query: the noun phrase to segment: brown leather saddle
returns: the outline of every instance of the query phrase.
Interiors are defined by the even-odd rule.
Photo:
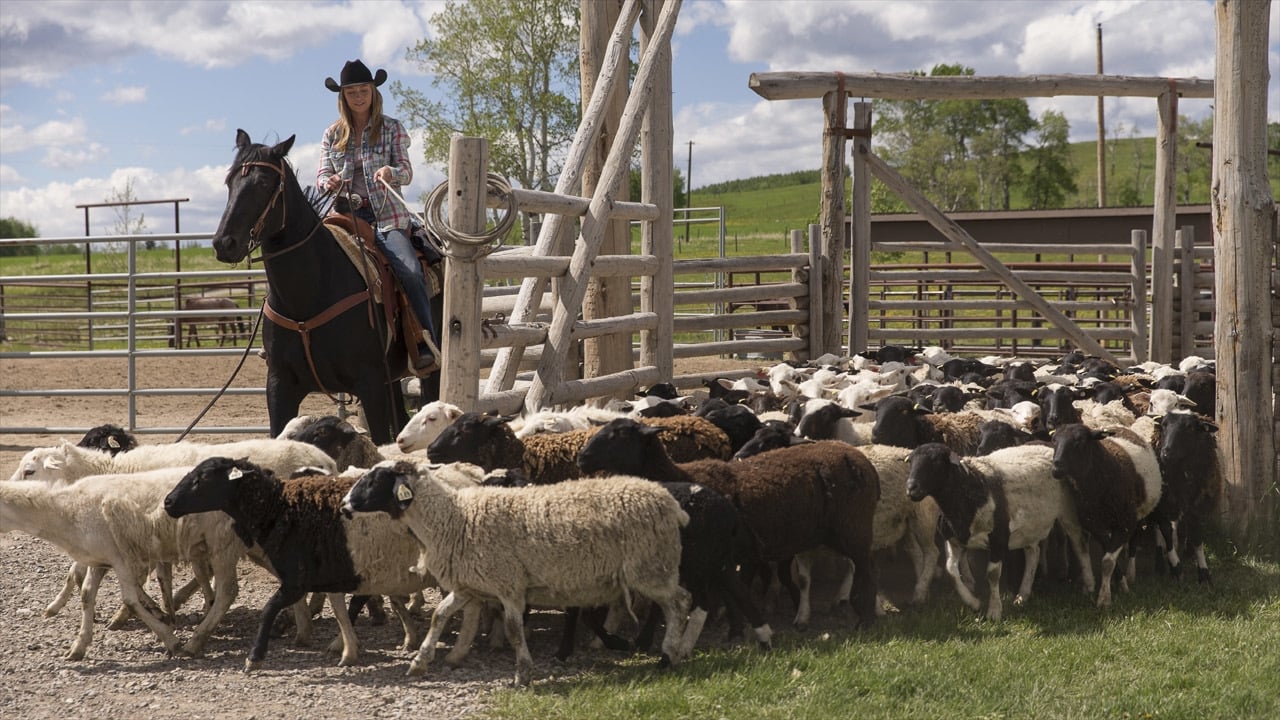
[[[405,338],[421,338],[424,331],[411,308],[390,263],[375,241],[373,227],[367,222],[351,215],[331,213],[322,220],[331,229],[333,235],[364,279],[371,298],[388,310],[383,315],[390,339],[399,327]],[[427,280],[428,296],[434,298],[441,293],[443,285],[443,262],[431,263],[420,249],[415,253]],[[404,343],[408,351],[410,372],[425,377],[437,370],[415,371],[419,355],[417,341]]]

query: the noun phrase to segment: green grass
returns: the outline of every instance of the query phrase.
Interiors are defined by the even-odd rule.
[[[779,631],[773,652],[765,654],[745,646],[729,649],[699,649],[690,660],[670,671],[656,670],[651,659],[637,658],[574,677],[544,681],[526,689],[499,692],[484,716],[494,718],[1061,718],[1280,718],[1280,565],[1237,558],[1214,565],[1215,587],[1140,575],[1135,591],[1119,594],[1112,609],[1101,611],[1065,588],[1036,595],[1027,607],[1014,608],[1006,594],[1006,620],[988,623],[962,607],[954,592],[939,581],[927,605],[881,620],[871,631],[834,630],[828,635]],[[708,633],[719,638],[724,627],[711,625]]]

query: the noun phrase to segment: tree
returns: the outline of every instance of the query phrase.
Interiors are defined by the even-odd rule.
[[[883,103],[875,127],[877,141],[883,143],[886,158],[943,210],[950,211],[982,208],[1011,207],[1011,187],[1020,183],[1021,167],[1017,159],[1024,145],[1023,136],[1036,126],[1026,102],[1020,99],[999,100],[920,100],[890,101]],[[959,64],[939,64],[930,69],[929,76],[962,76],[975,74],[973,69]]]
[[[1069,138],[1069,123],[1062,113],[1048,109],[1039,119],[1033,146],[1027,151],[1030,167],[1027,172],[1026,185],[1027,201],[1032,209],[1058,208],[1063,206],[1068,196],[1077,190],[1071,160]]]
[[[116,219],[113,228],[113,235],[136,235],[143,234],[147,229],[145,215],[139,212],[134,216],[133,204],[138,201],[133,189],[133,177],[126,177],[123,189],[113,187],[104,202],[116,204],[113,209]],[[145,245],[147,249],[153,249],[156,241],[148,240]]]
[[[425,94],[396,81],[391,84],[391,93],[399,102],[399,110],[409,126],[426,130],[424,156],[428,162],[447,166],[450,138],[455,133],[488,138],[491,168],[529,189],[552,190],[560,169],[554,163],[571,141],[578,125],[578,27],[577,0],[452,0],[430,20],[436,34],[407,49],[406,58],[434,78],[432,83],[446,93],[447,102],[430,101]]]
[[[1178,120],[1177,178],[1177,194],[1179,203],[1188,204],[1197,201],[1204,202],[1208,201],[1211,178],[1211,154],[1209,148],[1198,146],[1198,143],[1212,144],[1213,120],[1211,115],[1199,121],[1193,121],[1185,116],[1179,116]]]
[[[35,238],[40,236],[34,226],[15,217],[11,216],[0,218],[0,239],[25,238]],[[0,247],[0,257],[12,257],[38,254],[38,248],[34,245],[26,245],[22,246],[8,246]]]

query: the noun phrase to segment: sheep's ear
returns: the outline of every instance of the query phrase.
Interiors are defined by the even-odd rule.
[[[961,461],[961,457],[955,452],[951,452],[949,455],[949,460],[952,465],[958,467],[962,465]]]
[[[1214,433],[1218,432],[1219,428],[1217,424],[1211,421],[1205,420],[1201,420],[1201,426],[1208,432]]]
[[[63,460],[56,456],[50,455],[43,458],[42,464],[45,470],[60,470],[63,466]]]
[[[451,406],[443,408],[445,417],[451,422],[456,420],[463,414],[460,408]]]
[[[403,511],[410,505],[414,497],[414,493],[406,475],[397,475],[396,479],[393,485],[392,491],[398,508]]]
[[[853,409],[841,407],[841,417],[851,418],[861,416],[862,412]]]
[[[878,402],[873,402],[871,403],[865,403],[858,406],[858,409],[872,411],[876,411]]]
[[[661,433],[662,429],[654,426],[642,425],[639,429],[640,435],[646,437],[651,436],[656,437]]]

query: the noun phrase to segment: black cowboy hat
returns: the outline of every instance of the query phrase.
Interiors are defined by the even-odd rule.
[[[387,72],[383,69],[378,69],[375,77],[361,60],[357,59],[345,63],[340,75],[340,83],[335,82],[332,77],[326,78],[325,85],[331,91],[338,92],[344,87],[357,84],[372,83],[375,87],[380,86],[387,80]]]

